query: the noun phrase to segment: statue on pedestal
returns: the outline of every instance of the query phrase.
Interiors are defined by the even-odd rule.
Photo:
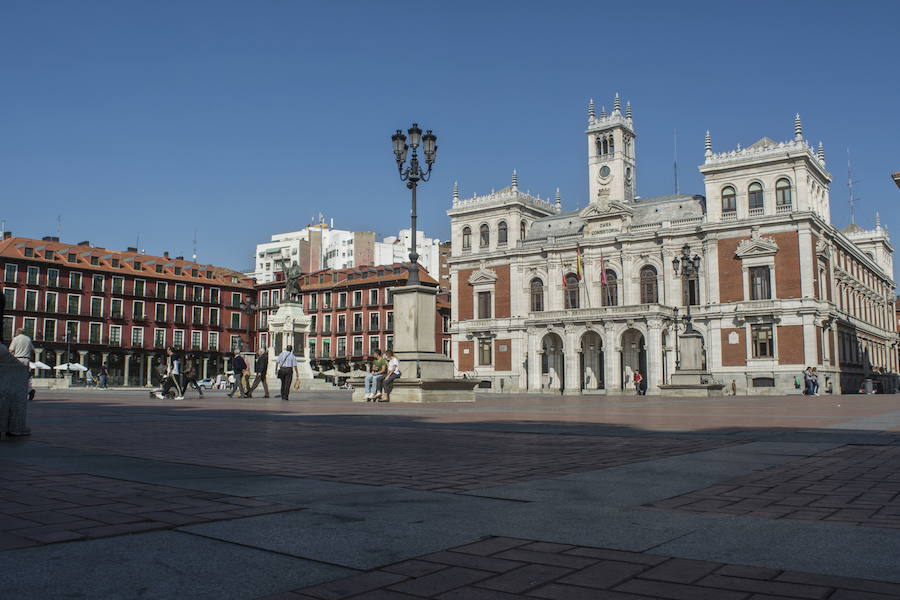
[[[294,302],[298,295],[298,283],[301,273],[301,269],[299,265],[294,262],[286,267],[281,268],[285,278],[285,285],[283,297],[284,301],[289,302]]]

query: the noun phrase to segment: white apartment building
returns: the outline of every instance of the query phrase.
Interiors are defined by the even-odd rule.
[[[411,229],[402,229],[397,236],[389,236],[384,238],[382,242],[375,242],[375,265],[385,265],[409,262],[409,256],[411,248]],[[440,265],[440,239],[426,237],[424,231],[417,231],[416,242],[416,251],[419,256],[418,263],[426,269],[431,275],[437,279]]]

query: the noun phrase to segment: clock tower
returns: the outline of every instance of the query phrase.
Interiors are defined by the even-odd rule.
[[[635,199],[636,180],[635,157],[635,136],[630,103],[626,103],[624,115],[621,109],[621,101],[618,92],[614,99],[612,114],[607,114],[605,106],[597,116],[592,99],[589,105],[588,126],[586,132],[588,140],[589,202],[606,211],[612,203],[629,204]]]

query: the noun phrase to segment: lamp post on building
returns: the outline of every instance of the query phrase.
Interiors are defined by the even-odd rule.
[[[253,352],[253,347],[251,333],[251,325],[254,313],[258,307],[255,301],[250,296],[246,296],[244,301],[239,302],[239,308],[243,313],[247,315],[247,330],[249,351]]]
[[[672,262],[675,275],[682,278],[682,288],[684,293],[684,288],[685,282],[698,276],[701,263],[701,258],[695,254],[692,258],[690,255],[691,249],[687,243],[681,248],[681,256],[676,256]],[[685,299],[683,292],[683,297],[686,301],[685,330],[685,334],[693,332],[691,317],[691,299],[689,293]]]
[[[407,187],[412,193],[411,222],[411,250],[409,255],[411,263],[408,272],[407,285],[416,285],[420,283],[418,271],[418,255],[416,249],[416,198],[417,186],[420,181],[426,182],[429,180],[437,149],[436,137],[431,130],[427,130],[424,135],[416,123],[407,130],[408,138],[398,129],[391,137],[396,161],[401,180],[407,182]],[[422,170],[417,153],[420,144],[422,147],[426,168]],[[408,166],[406,166],[407,153],[411,147],[412,153]]]

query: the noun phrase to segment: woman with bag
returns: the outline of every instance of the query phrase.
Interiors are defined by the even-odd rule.
[[[291,387],[291,383],[294,377],[298,378],[294,388],[299,391],[300,387],[298,368],[298,362],[292,351],[292,346],[288,345],[283,352],[280,353],[276,360],[277,375],[281,382],[281,399],[288,402]]]
[[[379,402],[389,402],[391,392],[392,392],[394,380],[400,377],[401,373],[399,365],[399,361],[391,350],[386,350],[384,354],[388,361],[387,370],[387,374],[383,380],[382,389],[383,391]]]

